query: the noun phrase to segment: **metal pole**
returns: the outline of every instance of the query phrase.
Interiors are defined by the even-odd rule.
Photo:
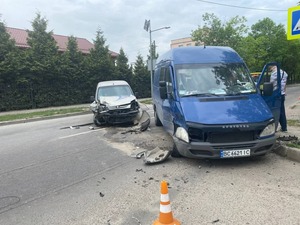
[[[154,51],[152,50],[154,50],[152,46],[152,32],[153,32],[163,29],[168,29],[171,27],[163,27],[153,30],[151,30],[151,24],[150,20],[145,20],[144,27],[144,29],[148,32],[149,30],[150,42],[150,70],[151,86],[151,97],[153,97],[153,55]],[[149,67],[149,64],[148,65]]]
[[[150,41],[150,68],[151,84],[151,97],[153,97],[153,58],[152,53],[153,55],[152,43],[152,39],[151,32],[152,34],[151,27],[151,23],[149,23],[149,27]]]

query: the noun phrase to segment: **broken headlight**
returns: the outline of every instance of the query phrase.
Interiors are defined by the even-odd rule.
[[[138,110],[139,109],[139,105],[137,101],[136,100],[132,100],[134,101],[131,101],[131,109],[134,110]]]
[[[101,104],[99,105],[98,106],[98,111],[100,112],[109,110],[108,109],[108,107],[106,105],[102,104]]]

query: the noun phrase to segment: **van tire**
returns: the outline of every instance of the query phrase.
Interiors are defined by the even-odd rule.
[[[154,109],[154,115],[155,125],[158,126],[162,126],[161,120],[159,118],[156,112],[156,109]]]
[[[173,144],[173,148],[171,154],[172,157],[177,158],[181,158],[182,156],[179,152],[175,144]]]

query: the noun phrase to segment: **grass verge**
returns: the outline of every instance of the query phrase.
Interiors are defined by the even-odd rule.
[[[288,148],[289,147],[296,148],[300,149],[300,143],[298,142],[290,142],[292,143],[287,143]]]
[[[19,120],[29,119],[34,118],[46,117],[58,115],[69,114],[83,112],[87,111],[87,108],[83,107],[76,107],[72,108],[58,109],[53,109],[41,111],[32,112],[24,113],[9,114],[0,116],[0,122],[10,121]]]
[[[300,121],[298,120],[287,120],[288,127],[289,126],[291,126],[300,127]]]
[[[149,99],[145,99],[140,101],[140,103],[147,104],[152,104],[152,100],[150,97]]]

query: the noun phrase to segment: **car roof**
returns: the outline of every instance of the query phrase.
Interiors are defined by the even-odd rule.
[[[126,81],[122,80],[112,80],[108,81],[103,81],[98,83],[97,88],[100,87],[112,86],[119,85],[126,85],[130,86],[129,85]]]

